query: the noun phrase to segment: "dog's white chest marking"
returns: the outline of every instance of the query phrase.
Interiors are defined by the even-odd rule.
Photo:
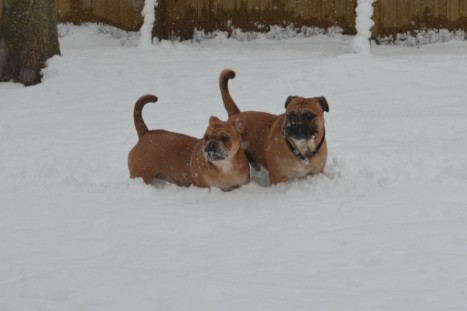
[[[232,171],[232,164],[230,160],[228,159],[224,160],[222,160],[213,162],[213,164],[217,167],[224,173],[228,173]]]
[[[311,139],[307,140],[298,140],[292,139],[298,151],[303,155],[305,155],[307,151],[312,151],[316,149],[315,135]]]
[[[289,146],[296,156],[303,162],[298,165],[296,171],[307,171],[304,173],[297,172],[298,175],[306,175],[312,171],[313,171],[313,167],[310,166],[310,161],[312,157],[316,154],[316,148],[315,136],[308,140],[299,140],[291,139],[295,145],[295,147],[289,144]]]

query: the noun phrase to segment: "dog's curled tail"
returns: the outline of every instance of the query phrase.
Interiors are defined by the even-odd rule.
[[[232,115],[240,113],[240,111],[230,94],[228,87],[228,80],[231,79],[235,78],[235,73],[233,70],[229,69],[224,69],[221,73],[219,79],[219,85],[224,105],[229,117]]]
[[[152,95],[144,95],[137,100],[134,107],[134,122],[137,133],[139,138],[140,138],[149,131],[142,117],[142,112],[143,108],[147,103],[152,102],[157,102],[158,98],[156,96]]]

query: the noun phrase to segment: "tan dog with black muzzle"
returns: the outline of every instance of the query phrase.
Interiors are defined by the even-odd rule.
[[[249,157],[253,167],[259,169],[257,162],[269,171],[269,178],[272,185],[299,177],[323,172],[327,157],[327,146],[325,137],[324,112],[329,112],[329,107],[325,97],[306,98],[295,96],[289,96],[285,103],[286,113],[278,115],[256,111],[241,112],[230,95],[228,87],[228,80],[235,78],[235,72],[229,69],[225,69],[220,73],[219,84],[224,104],[230,119],[240,119],[244,121],[245,129],[243,137],[247,144],[247,149],[250,153]]]
[[[171,182],[180,186],[217,187],[225,191],[231,190],[249,182],[250,178],[249,164],[241,145],[241,135],[244,130],[244,122],[237,120],[224,122],[213,116],[209,121],[209,125],[202,140],[187,135],[161,130],[153,130],[149,131],[142,117],[142,110],[145,104],[157,101],[157,97],[152,95],[145,95],[135,103],[134,112],[134,121],[139,140],[129,153],[128,164],[131,178],[142,177],[145,183],[150,184],[155,178]]]

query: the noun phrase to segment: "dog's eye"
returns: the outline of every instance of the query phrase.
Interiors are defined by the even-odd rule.
[[[289,112],[288,111],[287,116],[292,119],[296,119],[297,117],[296,113],[294,112]]]
[[[222,136],[221,137],[221,141],[225,143],[229,141],[230,137],[224,135]]]
[[[310,120],[315,117],[315,115],[309,111],[307,111],[303,113],[304,118]]]

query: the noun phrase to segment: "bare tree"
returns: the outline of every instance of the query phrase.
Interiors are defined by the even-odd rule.
[[[57,30],[56,13],[54,0],[3,0],[2,15],[0,22],[0,81],[8,81],[12,80],[27,85],[31,85],[39,83],[41,79],[40,71],[45,65],[46,60],[52,56],[60,53]]]

